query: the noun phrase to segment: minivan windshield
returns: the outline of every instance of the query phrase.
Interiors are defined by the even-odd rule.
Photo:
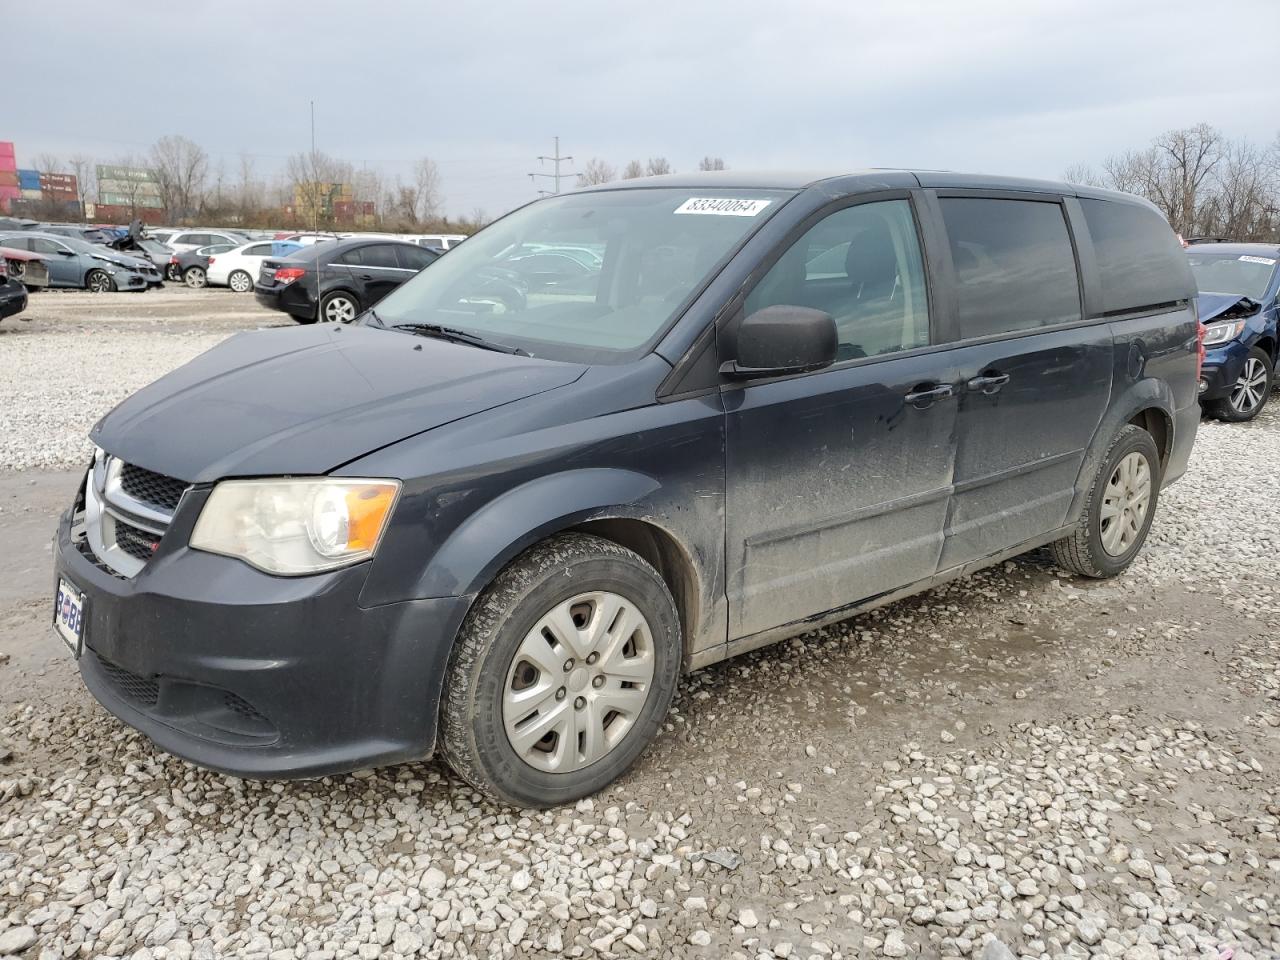
[[[1189,261],[1199,292],[1233,294],[1261,301],[1265,294],[1278,259],[1266,256],[1189,253]]]
[[[436,325],[472,334],[546,358],[597,363],[622,363],[652,345],[703,281],[736,249],[737,245],[791,196],[789,192],[750,189],[632,188],[556,196],[525,206],[481,231],[383,299],[376,307],[377,319],[386,327]]]

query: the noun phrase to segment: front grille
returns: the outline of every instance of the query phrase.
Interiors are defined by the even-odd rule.
[[[187,484],[181,480],[154,472],[132,464],[125,463],[121,465],[120,479],[122,489],[132,497],[170,512],[175,510]]]
[[[137,675],[99,656],[98,661],[104,672],[123,696],[144,706],[155,706],[158,700],[159,690],[159,682]]]
[[[115,537],[117,545],[126,553],[138,560],[145,562],[150,559],[158,545],[159,539],[156,535],[140,529],[117,519],[115,526]]]

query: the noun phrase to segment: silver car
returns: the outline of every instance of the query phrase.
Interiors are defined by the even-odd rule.
[[[0,235],[0,245],[46,255],[51,287],[84,289],[92,292],[139,291],[163,284],[162,275],[153,263],[74,238],[31,231]]]

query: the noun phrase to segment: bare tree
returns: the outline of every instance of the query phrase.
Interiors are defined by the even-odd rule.
[[[1221,161],[1223,153],[1223,138],[1219,132],[1205,122],[1192,127],[1170,131],[1157,137],[1152,146],[1154,164],[1148,188],[1154,201],[1165,211],[1173,228],[1185,236],[1195,232],[1200,212],[1201,192]]]
[[[1246,241],[1264,239],[1272,229],[1273,195],[1274,183],[1265,152],[1245,139],[1226,144],[1223,150],[1210,197],[1202,204],[1198,227],[1206,233]]]
[[[313,228],[331,225],[333,216],[334,185],[341,184],[344,173],[349,173],[350,166],[319,151],[292,155],[287,162],[286,169],[287,181],[292,190],[292,201],[298,221]]]
[[[719,157],[713,157],[709,155],[703,158],[699,163],[699,171],[722,171],[727,169],[724,160]]]
[[[651,176],[670,174],[674,172],[672,167],[668,160],[664,157],[655,157],[648,160],[646,166],[646,175]]]
[[[1069,183],[1081,185],[1101,187],[1106,185],[1104,179],[1087,164],[1081,163],[1077,163],[1067,166],[1062,175],[1062,179]]]
[[[423,156],[414,164],[414,185],[417,192],[417,203],[415,211],[420,220],[426,220],[436,215],[442,200],[440,189],[440,175],[437,165],[429,157]]]
[[[191,217],[197,212],[203,201],[209,172],[209,159],[202,147],[182,136],[165,136],[156,142],[151,149],[151,163],[158,185],[161,202],[173,219]]]
[[[58,173],[65,172],[64,166],[61,160],[55,155],[51,153],[42,153],[34,157],[35,169],[43,173]]]
[[[593,157],[587,162],[583,171],[578,174],[577,186],[587,186],[608,183],[617,179],[616,169],[611,165],[601,159]]]
[[[91,180],[94,165],[92,158],[82,153],[72,154],[68,162],[72,173],[76,179],[79,207],[83,217],[84,206],[89,197],[94,196],[94,189]]]
[[[642,163],[637,160],[630,160],[626,166],[622,174],[622,179],[633,179],[645,176],[645,169]]]

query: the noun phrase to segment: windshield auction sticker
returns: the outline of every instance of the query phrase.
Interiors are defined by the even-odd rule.
[[[1254,256],[1243,255],[1238,258],[1240,261],[1271,266],[1275,265],[1276,259]]]
[[[693,214],[754,217],[770,204],[771,200],[719,198],[690,198],[674,211],[675,214]]]

